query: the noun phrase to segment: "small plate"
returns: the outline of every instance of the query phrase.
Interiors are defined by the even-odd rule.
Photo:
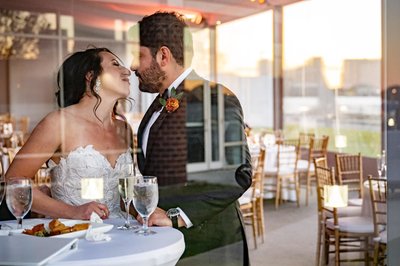
[[[90,223],[91,227],[92,232],[95,233],[104,233],[109,231],[113,228],[113,224],[97,223],[91,223],[89,222],[91,221],[83,220],[58,219],[58,220],[67,226],[72,226],[76,224],[85,223]],[[87,230],[79,230],[81,231],[77,231],[58,235],[51,236],[49,237],[60,238],[77,238],[84,237],[86,234]],[[10,230],[10,235],[26,235],[21,233],[25,230],[23,229],[17,229],[15,230]],[[47,227],[50,220],[49,220],[45,222],[44,221],[45,227]],[[35,224],[30,227],[27,228],[30,229],[35,225],[39,224],[44,222],[41,222]]]

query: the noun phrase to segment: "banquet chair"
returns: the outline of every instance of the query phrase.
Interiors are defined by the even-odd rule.
[[[386,227],[387,223],[387,180],[385,179],[373,178],[370,174],[368,177],[371,203],[372,207],[373,220],[374,224],[374,231],[373,242],[374,246],[373,261],[373,265],[386,265],[385,259],[386,257],[387,233]]]
[[[299,134],[299,154],[298,167],[299,173],[306,173],[309,163],[309,155],[310,149],[309,151],[310,145],[311,137],[315,137],[315,133],[306,133],[302,132],[300,133]]]
[[[357,198],[351,198],[349,193],[349,198],[348,203],[349,205],[358,206],[362,206],[363,184],[363,174],[362,157],[360,153],[354,155],[346,154],[336,154],[335,157],[338,180],[339,185],[348,185],[348,191],[353,194],[356,192],[357,194]]]
[[[309,155],[310,149],[309,151],[310,145],[311,137],[315,137],[315,133],[308,133],[300,132],[299,135],[299,153],[298,168],[299,174],[306,174],[307,172],[309,163],[313,163],[309,161]]]
[[[265,154],[265,150],[260,148],[260,153],[256,156],[252,156],[252,166],[253,170],[252,179],[252,183],[249,189],[238,199],[241,212],[246,223],[252,226],[252,228],[254,243],[255,248],[257,249],[257,236],[261,234],[263,241],[264,228],[263,224],[259,225],[259,221],[263,223],[263,212],[262,179],[263,169]]]
[[[321,256],[321,252],[322,244],[324,243],[323,239],[325,238],[325,224],[327,219],[337,217],[356,217],[361,215],[361,207],[357,206],[349,206],[335,209],[331,207],[324,206],[324,185],[332,185],[336,184],[335,179],[334,168],[328,168],[327,159],[326,157],[322,157],[314,160],[316,176],[316,182],[318,210],[318,223],[317,242],[316,261],[316,265],[320,265]],[[329,251],[325,251],[326,256]]]
[[[298,158],[298,139],[294,140],[278,140],[275,147],[276,147],[277,151],[275,154],[275,158],[271,158],[275,163],[269,167],[264,167],[264,179],[274,179],[275,183],[275,186],[264,186],[264,192],[275,192],[275,209],[277,209],[282,202],[282,192],[284,189],[290,193],[290,191],[294,191],[296,195],[296,200],[298,208],[300,206],[299,203],[300,192],[298,180],[297,164]]]
[[[369,252],[371,251],[369,243],[374,234],[374,226],[372,220],[368,217],[359,215],[355,216],[340,216],[340,208],[329,208],[323,207],[322,212],[322,231],[324,247],[323,251],[324,253],[324,260],[327,265],[329,261],[329,253],[335,253],[335,265],[340,265],[341,262],[348,262],[363,261],[367,265],[370,260]],[[354,253],[357,255],[363,254],[362,257],[341,257],[342,254],[347,254],[349,253]],[[334,174],[332,171],[331,175],[333,182],[330,184],[334,184]],[[334,250],[330,251],[330,246],[334,246]],[[317,167],[317,176],[320,171],[319,167]],[[319,190],[322,188],[317,184]],[[347,206],[352,207],[361,208],[356,206]],[[317,182],[319,181],[319,177],[317,177]]]
[[[34,184],[36,184],[38,186],[44,186],[42,185],[50,186],[51,180],[49,172],[49,170],[45,164],[36,172],[34,179]]]
[[[335,184],[334,175],[334,168],[328,168],[327,161],[326,157],[322,157],[314,160],[314,162],[316,175],[317,205],[318,220],[317,237],[316,265],[320,265],[321,255],[321,249],[323,242],[324,236],[324,232],[323,228],[324,228],[325,221],[323,213],[325,208],[324,205],[324,185],[331,185]],[[330,209],[325,209],[329,212],[333,211]]]
[[[257,220],[257,235],[262,237],[261,238],[263,244],[264,242],[264,234],[265,230],[264,215],[264,195],[263,191],[264,187],[263,183],[263,179],[265,160],[265,155],[266,153],[264,148],[263,147],[260,151],[260,152],[257,165],[253,173],[257,175],[258,189],[257,187],[256,194],[256,210],[257,216],[256,214]]]
[[[250,188],[238,199],[241,212],[246,224],[251,225],[253,233],[254,246],[257,250],[257,232],[258,228],[257,223],[258,219],[257,218],[257,209],[256,205],[257,189],[259,187],[259,183],[261,178],[258,174],[254,173],[252,177],[252,182]]]
[[[6,156],[8,156],[8,162],[9,164],[7,165],[11,165],[11,164],[15,157],[18,151],[17,149],[13,148],[9,148],[8,147]]]
[[[315,167],[314,163],[314,159],[322,157],[327,157],[327,151],[329,139],[329,136],[322,136],[321,138],[317,138],[312,136],[310,137],[309,150],[309,154],[307,168],[305,171],[305,175],[306,179],[305,183],[306,187],[306,206],[308,206],[309,198],[309,194],[312,193],[311,187],[311,183],[315,183],[316,181]]]
[[[5,175],[5,172],[3,164],[2,155],[3,157],[1,150],[0,153],[0,178],[4,177],[3,176],[4,173]]]
[[[25,142],[29,135],[29,131],[30,119],[28,116],[22,116],[18,121],[18,131],[20,135],[19,138],[19,146],[23,146]]]

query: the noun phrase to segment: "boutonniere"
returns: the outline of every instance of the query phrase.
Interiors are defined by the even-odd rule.
[[[178,94],[176,94],[176,89],[173,87],[171,90],[171,95],[166,101],[164,98],[160,98],[159,100],[161,104],[161,105],[165,107],[168,113],[176,111],[179,107],[179,101],[182,97],[183,96],[183,92],[181,92]]]

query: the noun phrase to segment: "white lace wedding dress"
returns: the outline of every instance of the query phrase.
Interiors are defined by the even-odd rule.
[[[52,181],[51,189],[52,197],[71,205],[81,205],[93,200],[81,198],[81,182],[82,178],[103,178],[103,199],[97,200],[107,205],[110,212],[110,217],[125,217],[120,209],[120,198],[118,190],[118,178],[121,172],[124,163],[132,163],[132,157],[129,149],[119,156],[113,168],[107,159],[99,152],[93,148],[93,145],[88,145],[85,147],[80,147],[70,152],[66,158],[61,158],[59,165],[50,160],[49,164]]]

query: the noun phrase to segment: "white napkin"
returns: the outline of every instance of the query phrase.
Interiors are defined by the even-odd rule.
[[[96,232],[92,229],[92,225],[90,225],[86,233],[85,239],[89,241],[97,242],[98,241],[110,241],[111,239],[111,237],[101,232]],[[103,221],[96,212],[92,212],[90,219],[90,222],[93,223],[103,223]]]
[[[96,212],[92,212],[91,216],[90,217],[90,222],[93,223],[103,223],[103,221],[100,217]]]

